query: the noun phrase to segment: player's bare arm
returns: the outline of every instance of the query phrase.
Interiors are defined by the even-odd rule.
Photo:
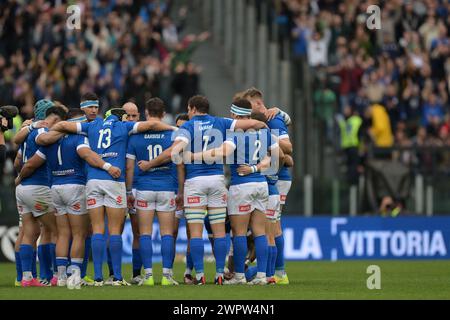
[[[14,144],[18,145],[22,144],[27,138],[29,134],[33,129],[37,129],[46,127],[46,125],[44,121],[33,122],[30,120],[28,120],[23,123],[21,130],[15,135],[14,140]],[[29,123],[26,126],[25,123]]]
[[[178,193],[176,197],[176,200],[177,210],[179,210],[183,209],[184,203],[184,185],[186,172],[185,169],[185,165],[182,163],[177,165],[178,188]]]
[[[74,134],[78,133],[78,123],[65,121],[60,121],[62,122],[59,122],[52,127],[50,131],[56,131],[64,133],[70,133]]]
[[[36,138],[36,142],[38,145],[45,146],[50,145],[55,143],[65,135],[66,134],[58,131],[50,131],[41,134]]]
[[[284,161],[284,166],[288,167],[292,167],[294,166],[294,162],[292,156],[290,155],[285,154]]]
[[[230,155],[234,152],[235,148],[235,147],[232,143],[224,142],[222,145],[217,148],[212,149],[202,152],[194,153],[192,156],[192,160],[197,161],[205,160],[206,161],[216,161],[221,159]]]
[[[115,179],[119,178],[121,174],[121,170],[119,168],[112,166],[108,163],[101,159],[101,158],[97,153],[93,152],[90,148],[86,147],[82,148],[79,148],[77,151],[78,155],[91,166],[94,167],[102,169],[106,171]]]
[[[279,139],[278,143],[280,147],[283,151],[283,153],[287,154],[288,155],[292,155],[293,151],[293,147],[291,142],[289,138],[285,138],[283,139]]]
[[[126,166],[126,180],[127,200],[127,205],[129,209],[132,209],[134,205],[135,199],[132,192],[132,187],[134,175],[135,163],[135,159],[127,159]]]
[[[240,129],[245,131],[250,129],[254,129],[259,130],[259,129],[268,128],[268,126],[263,122],[258,120],[252,119],[240,119],[242,120],[237,120],[235,125],[235,129]]]
[[[163,131],[174,130],[174,127],[157,120],[148,120],[146,121],[140,122],[139,121],[136,129],[137,133],[142,133],[148,131]]]
[[[19,174],[15,180],[15,182],[16,186],[20,184],[22,180],[32,175],[37,169],[43,165],[44,165],[46,160],[37,154],[36,154],[28,160],[23,166]]]
[[[162,152],[159,156],[152,160],[148,161],[139,161],[138,164],[139,168],[143,171],[147,171],[153,168],[158,167],[176,159],[172,159],[172,154],[176,157],[180,155],[187,145],[187,143],[179,140],[180,141],[175,141],[173,145],[169,148]],[[181,163],[181,161],[174,161],[176,164]]]

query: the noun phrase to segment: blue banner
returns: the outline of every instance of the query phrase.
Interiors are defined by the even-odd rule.
[[[334,261],[338,260],[371,259],[449,259],[450,231],[450,217],[410,217],[392,218],[370,217],[344,218],[295,218],[285,217],[282,221],[285,240],[285,256],[287,260],[329,260]]]
[[[283,217],[282,222],[285,240],[285,259],[290,260],[330,260],[381,259],[449,259],[450,233],[450,217],[405,217],[397,218],[363,217],[348,218],[340,217],[333,218],[329,217],[314,218],[292,217]],[[132,234],[130,222],[127,221],[123,235],[124,245],[123,263],[131,262],[132,244]],[[176,247],[177,254],[184,254],[187,246],[187,242],[185,222],[181,220]],[[161,243],[158,223],[154,223],[153,242],[154,261],[161,261],[160,249]],[[205,231],[203,236],[205,245],[205,254],[211,254],[212,250]]]

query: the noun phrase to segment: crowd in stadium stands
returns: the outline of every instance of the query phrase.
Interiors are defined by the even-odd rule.
[[[38,0],[34,1],[19,1],[1,1],[0,6],[0,105],[11,104],[19,106],[23,118],[30,119],[35,101],[44,98],[60,101],[68,107],[78,107],[82,93],[90,91],[98,94],[103,108],[122,105],[126,101],[134,100],[142,110],[149,95],[162,97],[173,113],[180,112],[187,99],[198,92],[200,68],[191,62],[191,56],[198,44],[209,37],[208,33],[181,37],[188,8],[183,8],[176,12],[172,11],[173,1],[146,1],[119,0],[111,1],[97,0],[76,2],[81,6],[81,29],[70,30],[66,26],[67,14],[65,1]],[[175,16],[175,21],[168,16]]]
[[[316,115],[332,128],[336,113],[343,113],[348,105],[354,114],[361,117],[362,132],[379,147],[420,145],[418,146],[450,146],[449,86],[450,82],[450,41],[448,35],[450,23],[450,2],[441,0],[407,0],[373,1],[347,0],[343,1],[327,0],[274,0],[277,11],[277,21],[281,36],[290,37],[293,49],[293,59],[305,59],[316,75],[313,99]],[[378,4],[381,9],[381,30],[371,30],[365,25],[371,13],[367,13],[368,5]],[[407,162],[412,160],[405,155],[402,160]]]
[[[139,106],[142,118],[145,101],[152,96],[159,96],[170,109],[166,120],[172,123],[174,114],[184,111],[188,98],[198,93],[200,68],[191,62],[192,55],[198,45],[209,37],[209,33],[181,35],[188,9],[184,7],[174,12],[172,0],[157,1],[149,0],[141,1],[123,0],[107,1],[101,0],[77,1],[81,8],[81,29],[72,30],[66,27],[66,21],[69,16],[66,12],[67,5],[61,1],[38,0],[34,1],[14,1],[0,1],[0,105],[14,104],[20,108],[20,117],[15,118],[15,129],[8,131],[6,139],[10,141],[15,131],[19,129],[23,120],[32,118],[33,106],[36,101],[45,98],[60,102],[67,107],[78,107],[81,95],[87,92],[96,92],[100,98],[101,114],[108,108],[121,105],[128,101],[133,101]],[[14,152],[15,147],[9,142],[10,151]]]

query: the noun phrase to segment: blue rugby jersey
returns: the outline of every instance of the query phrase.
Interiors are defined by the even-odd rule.
[[[45,154],[48,168],[52,178],[52,185],[64,185],[68,184],[85,185],[86,181],[85,163],[83,159],[78,155],[77,151],[81,148],[85,147],[89,148],[89,143],[88,138],[82,135],[72,134],[68,134],[52,145],[42,148],[44,154]]]
[[[189,144],[188,147],[193,153],[216,148],[222,145],[226,138],[227,129],[233,131],[236,121],[231,119],[216,117],[209,115],[199,115],[193,117],[191,120],[184,123],[176,133],[175,141],[181,140]],[[198,164],[193,163],[185,165],[186,169],[186,180],[201,176],[224,175],[223,164],[208,164],[203,162]]]
[[[150,132],[142,133],[131,136],[128,143],[127,154],[127,159],[135,159],[135,171],[133,185],[137,190],[146,191],[177,191],[176,169],[174,172],[174,167],[177,168],[172,162],[165,164],[159,167],[153,168],[148,171],[144,171],[140,170],[137,164],[140,161],[148,161],[156,158],[165,150],[171,147],[172,143],[172,137],[173,131]]]
[[[235,185],[253,182],[266,182],[266,177],[258,172],[253,173],[245,176],[239,176],[237,170],[241,164],[256,165],[268,154],[268,151],[278,146],[276,139],[273,139],[269,129],[262,129],[257,131],[252,130],[245,132],[237,132],[227,139],[226,143],[230,143],[235,147],[235,151],[233,152],[230,166],[231,174],[231,185]]]
[[[279,133],[278,138],[280,139],[289,138],[289,135],[287,127],[284,121],[284,119],[279,113],[275,118],[268,122],[268,125],[270,129],[275,130],[279,130]],[[291,175],[288,168],[284,166],[280,169],[280,170],[278,174],[278,179],[280,180],[287,181],[291,181],[292,179]]]
[[[83,134],[88,136],[91,149],[98,154],[105,161],[116,167],[120,168],[122,172],[120,177],[117,179],[112,178],[106,171],[100,168],[95,168],[88,165],[87,180],[91,180],[95,179],[100,180],[106,180],[124,182],[125,180],[125,169],[127,145],[130,133],[136,133],[137,123],[135,122],[121,122],[116,116],[112,115],[104,120],[98,118],[91,122],[87,123],[77,123],[78,133]]]
[[[36,142],[37,137],[44,132],[48,132],[48,128],[42,128],[35,130],[31,131],[27,138],[20,147],[22,158],[23,165],[32,157],[37,153],[40,157],[45,159],[45,156],[42,151],[43,150]],[[49,179],[49,173],[46,165],[42,165],[42,166],[35,170],[35,172],[30,176],[22,180],[21,185],[31,185],[46,186],[50,187],[51,183],[51,179]]]

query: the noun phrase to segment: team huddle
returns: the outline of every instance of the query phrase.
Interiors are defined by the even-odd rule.
[[[207,229],[215,260],[216,273],[213,282],[218,285],[248,284],[252,285],[289,284],[284,267],[284,241],[280,222],[282,209],[291,185],[289,167],[293,167],[292,148],[287,128],[291,121],[288,115],[277,108],[266,109],[261,91],[252,88],[235,95],[230,111],[231,119],[209,116],[209,102],[204,96],[194,96],[188,101],[187,114],[178,115],[175,127],[164,123],[165,105],[159,98],[151,98],[145,105],[146,121],[139,121],[139,111],[134,103],[128,102],[122,107],[107,111],[104,118],[99,117],[99,101],[94,93],[82,95],[80,108],[68,109],[49,100],[39,100],[34,107],[34,119],[25,123],[14,139],[20,147],[14,165],[18,173],[16,180],[16,198],[20,221],[20,230],[16,245],[17,287],[58,286],[79,289],[83,286],[127,286],[131,284],[155,286],[152,267],[153,246],[152,242],[153,222],[156,213],[160,227],[162,266],[161,285],[178,285],[173,273],[176,241],[180,219],[185,219],[188,243],[184,284],[205,285],[203,228]],[[129,283],[122,274],[122,233],[127,215],[129,215],[133,232],[133,274]],[[223,165],[228,163],[231,177],[228,190]],[[87,266],[92,253],[94,277],[87,276]],[[108,261],[109,277],[104,281],[103,264]],[[37,256],[39,260],[39,277],[36,268]]]

